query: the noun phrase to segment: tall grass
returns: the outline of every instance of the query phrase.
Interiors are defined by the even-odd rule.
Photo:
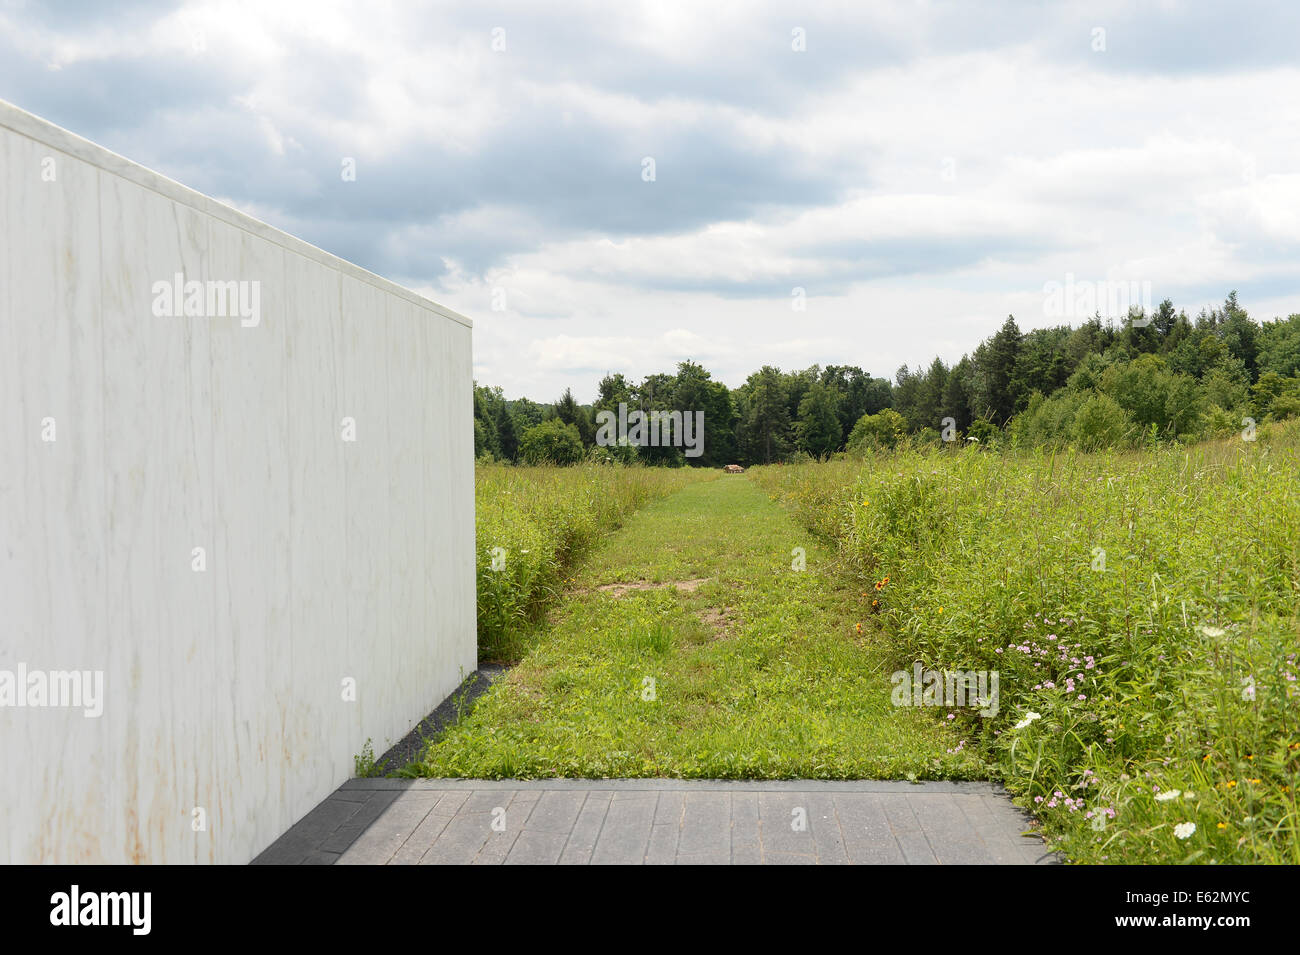
[[[952,716],[1021,801],[1043,818],[1046,830],[1073,860],[1121,862],[1300,862],[1296,789],[1300,779],[1300,610],[1300,422],[1261,428],[1256,441],[1231,440],[1137,452],[992,454],[971,448],[877,456],[865,463],[848,461],[755,469],[750,473],[813,529],[823,533],[871,581],[889,581],[871,593],[900,669],[917,660],[938,670],[998,670],[1001,712],[987,719],[965,708]]]
[[[479,658],[485,661],[516,661],[525,649],[529,630],[543,619],[547,606],[563,588],[567,570],[596,538],[619,526],[625,516],[648,501],[707,475],[692,470],[592,465],[576,467],[518,467],[479,464],[476,468],[477,596]]]

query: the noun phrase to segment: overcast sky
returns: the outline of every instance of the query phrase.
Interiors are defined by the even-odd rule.
[[[1191,315],[1235,290],[1257,319],[1300,313],[1300,4],[1159,2],[643,3],[191,2],[0,2],[0,97],[473,318],[476,379],[516,395],[551,400],[567,385],[585,402],[606,370],[639,377],[693,357],[733,387],[762,364],[852,363],[889,378],[899,365],[956,360],[1013,313],[1023,329],[1079,319],[1051,314],[1046,282],[1147,282],[1155,303],[1168,296]],[[343,178],[344,158],[355,160],[355,182]]]

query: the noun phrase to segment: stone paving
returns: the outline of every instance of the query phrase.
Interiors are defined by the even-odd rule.
[[[257,864],[1040,864],[1055,862],[1038,835],[1023,835],[1031,821],[994,785],[980,782],[794,781],[710,781],[659,779],[500,781],[452,779],[414,780],[379,778],[349,780],[253,861]]]

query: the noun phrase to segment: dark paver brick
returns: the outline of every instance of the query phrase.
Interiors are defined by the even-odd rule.
[[[1012,804],[999,788],[987,783],[906,783],[870,781],[552,780],[425,780],[369,779],[351,781],[309,813],[254,861],[267,864],[673,864],[692,865],[741,864],[1049,864],[1056,861],[1030,827],[1033,819]]]

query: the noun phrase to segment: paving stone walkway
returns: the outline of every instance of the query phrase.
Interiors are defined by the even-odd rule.
[[[1055,861],[1037,835],[1022,835],[1030,820],[993,784],[976,782],[796,781],[706,781],[663,779],[500,781],[451,779],[415,780],[379,778],[349,780],[257,858],[254,864],[1043,864]]]

